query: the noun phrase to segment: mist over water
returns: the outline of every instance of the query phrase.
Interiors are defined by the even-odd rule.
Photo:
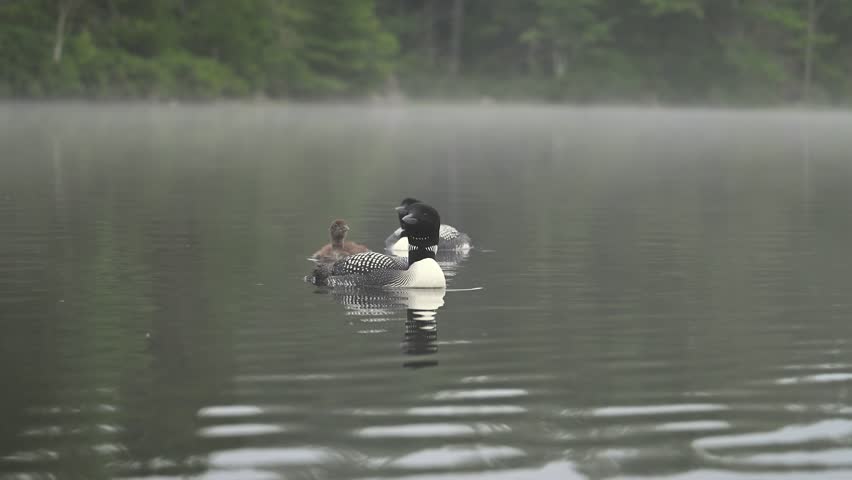
[[[842,112],[689,110],[515,106],[196,105],[192,106],[7,104],[0,107],[0,314],[5,330],[0,337],[0,478],[514,478],[827,479],[852,477],[852,363],[848,245],[852,244],[852,115]],[[346,218],[351,239],[378,251],[398,222],[393,207],[406,195],[434,204],[443,220],[470,235],[476,248],[468,254],[442,260],[449,286],[441,292],[324,291],[301,281],[313,265],[305,259],[327,241],[329,222]]]

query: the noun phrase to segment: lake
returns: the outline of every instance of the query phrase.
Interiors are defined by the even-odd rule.
[[[852,260],[852,114],[836,112],[685,110],[478,105],[462,106],[143,105],[21,104],[0,105],[0,383],[0,479],[106,478],[267,480],[300,478],[513,479],[852,479]],[[305,258],[327,242],[329,224],[338,217],[350,222],[350,239],[378,250],[398,223],[394,207],[408,195],[435,205],[445,222],[472,236],[474,250],[443,260],[449,288],[436,292],[321,290],[302,281],[313,265]]]

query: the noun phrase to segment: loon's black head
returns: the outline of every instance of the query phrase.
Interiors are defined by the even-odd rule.
[[[406,197],[408,198],[403,199],[398,207],[396,207],[400,223],[400,227],[403,228],[403,235],[405,232],[405,225],[402,220],[404,216],[408,214],[408,207],[413,204],[418,203],[422,203],[418,200],[410,197]]]
[[[438,246],[440,226],[440,217],[437,211],[432,207],[423,203],[415,203],[408,206],[408,212],[402,219],[403,229],[408,238],[409,246],[409,262],[412,263],[422,258],[433,258]]]

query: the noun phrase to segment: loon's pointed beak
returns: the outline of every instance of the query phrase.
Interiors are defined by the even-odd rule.
[[[395,206],[395,210],[398,214],[402,214],[407,212],[407,208],[404,206],[397,206],[396,208]]]
[[[401,221],[409,225],[414,225],[418,223],[418,219],[411,214],[408,214],[401,219]]]

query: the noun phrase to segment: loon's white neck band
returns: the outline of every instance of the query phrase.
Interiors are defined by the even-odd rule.
[[[408,250],[408,254],[409,264],[413,264],[413,263],[426,258],[430,258],[434,259],[438,248],[437,244],[426,246],[421,246],[413,245],[409,242]]]

